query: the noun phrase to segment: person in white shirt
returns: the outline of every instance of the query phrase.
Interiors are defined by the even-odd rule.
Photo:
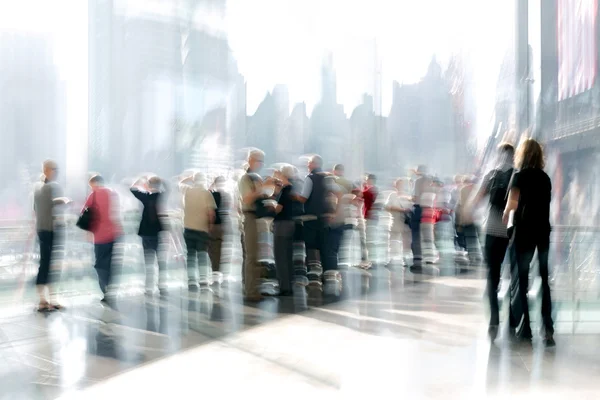
[[[395,192],[391,193],[386,202],[386,210],[392,214],[392,225],[390,233],[390,253],[392,262],[401,261],[403,265],[406,265],[406,260],[411,252],[412,234],[408,219],[413,207],[413,203],[410,195],[408,192],[408,179],[400,178],[395,183]]]

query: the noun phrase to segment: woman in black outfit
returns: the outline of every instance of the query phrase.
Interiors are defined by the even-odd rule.
[[[280,287],[280,291],[281,295],[288,295],[292,294],[293,272],[293,244],[295,228],[295,201],[292,194],[293,186],[290,180],[294,178],[294,169],[290,166],[284,166],[281,171],[280,178],[282,182],[282,188],[278,197],[277,214],[274,219],[274,245],[275,261]]]
[[[519,297],[523,312],[523,326],[521,338],[527,340],[532,339],[527,295],[530,264],[537,248],[538,253],[539,271],[542,282],[542,318],[545,330],[545,341],[547,346],[554,346],[551,297],[549,283],[548,258],[551,227],[550,222],[550,206],[552,185],[549,176],[543,171],[544,165],[544,158],[543,151],[539,143],[532,139],[527,139],[519,146],[516,159],[516,166],[519,170],[514,175],[511,183],[508,201],[503,216],[503,222],[508,223],[510,214],[514,212],[514,240],[513,244],[518,267],[519,291]]]

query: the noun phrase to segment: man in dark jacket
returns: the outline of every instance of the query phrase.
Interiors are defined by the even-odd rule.
[[[309,285],[322,289],[322,270],[326,273],[331,270],[335,272],[335,265],[331,265],[328,259],[329,255],[328,242],[327,238],[329,226],[329,219],[334,212],[328,200],[330,191],[327,185],[327,174],[322,170],[323,161],[320,156],[314,155],[309,159],[308,168],[310,172],[306,178],[304,184],[302,191],[299,197],[299,201],[304,203],[304,233],[306,248]]]

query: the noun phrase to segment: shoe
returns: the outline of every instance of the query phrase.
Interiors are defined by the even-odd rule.
[[[556,345],[556,343],[553,337],[553,334],[551,333],[545,335],[545,340],[544,338],[545,346],[548,347],[555,347]]]
[[[488,328],[488,334],[490,339],[492,343],[496,340],[497,336],[498,336],[499,328],[497,325],[493,325]]]

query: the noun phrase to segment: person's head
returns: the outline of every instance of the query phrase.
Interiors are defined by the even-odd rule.
[[[341,164],[336,164],[333,169],[333,174],[338,177],[343,177],[345,172],[345,167]]]
[[[416,168],[415,173],[415,175],[419,176],[423,176],[427,174],[428,171],[426,166],[424,165],[420,165]]]
[[[517,168],[521,170],[527,168],[533,168],[542,169],[545,167],[544,156],[542,148],[540,144],[536,140],[532,139],[524,139],[519,146],[516,157],[516,164]]]
[[[213,183],[213,187],[218,190],[220,190],[224,189],[226,181],[224,176],[219,176],[217,177],[216,177]]]
[[[376,176],[373,174],[367,174],[365,178],[365,182],[368,186],[372,186],[376,185],[377,181]]]
[[[323,164],[323,160],[321,156],[317,155],[314,155],[309,158],[308,165],[308,167],[309,171],[313,171],[317,169],[321,169]]]
[[[395,181],[394,186],[397,191],[397,192],[404,193],[402,192],[407,192],[408,186],[408,182],[406,178],[400,178]]]
[[[249,151],[248,158],[248,164],[249,170],[253,172],[257,172],[261,170],[264,164],[264,161],[265,155],[263,151],[256,149]]]
[[[162,183],[161,179],[157,176],[151,176],[148,180],[148,188],[153,191],[157,191],[160,190]]]
[[[280,170],[282,178],[283,178],[288,181],[293,180],[296,176],[296,169],[294,166],[290,165],[284,165]]]
[[[58,167],[56,162],[52,160],[47,160],[43,162],[42,169],[43,174],[46,180],[51,181],[55,180],[57,175]]]
[[[91,190],[95,190],[104,186],[104,179],[101,175],[97,174],[94,174],[89,180],[89,186],[93,189]]]
[[[206,183],[206,179],[205,175],[201,172],[195,172],[193,175],[192,179],[194,184],[200,186],[204,186]]]
[[[498,147],[498,157],[500,162],[503,163],[508,163],[512,165],[514,163],[515,151],[514,147],[511,143],[505,142],[501,143]]]

